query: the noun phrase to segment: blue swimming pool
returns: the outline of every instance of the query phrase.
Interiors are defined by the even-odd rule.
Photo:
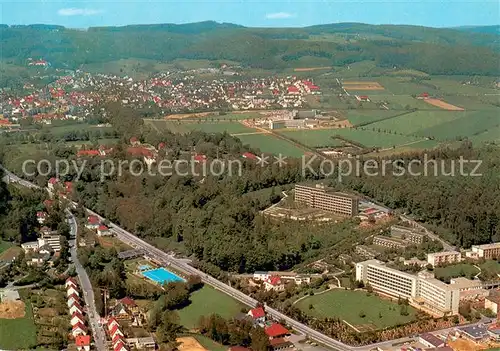
[[[157,283],[162,284],[168,283],[171,282],[177,282],[184,281],[184,279],[169,271],[162,267],[144,272],[142,272],[143,276]]]

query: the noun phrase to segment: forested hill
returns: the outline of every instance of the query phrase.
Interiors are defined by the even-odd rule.
[[[376,25],[349,23],[322,25],[300,28],[249,28],[227,23],[207,22],[177,25],[173,24],[135,25],[120,27],[96,27],[85,30],[70,29],[59,26],[32,25],[28,26],[0,26],[1,59],[10,63],[25,65],[28,58],[43,58],[51,63],[53,67],[77,68],[82,64],[107,62],[127,58],[148,59],[167,61],[181,58],[186,59],[229,60],[238,62],[245,66],[278,70],[289,67],[315,66],[320,59],[323,65],[340,66],[370,59],[382,67],[412,68],[432,74],[498,75],[499,35],[451,29],[440,29],[414,26]]]

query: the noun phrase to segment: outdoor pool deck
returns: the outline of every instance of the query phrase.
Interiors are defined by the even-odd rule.
[[[158,284],[162,285],[166,283],[175,282],[181,282],[185,281],[184,279],[162,267],[142,272],[142,275]]]

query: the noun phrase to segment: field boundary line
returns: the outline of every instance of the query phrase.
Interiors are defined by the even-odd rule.
[[[406,115],[418,111],[418,109],[411,109],[413,110],[402,112],[404,113],[397,114],[393,116],[384,117],[380,119],[376,120],[369,121],[360,123],[361,124],[354,125],[353,128],[363,127],[372,124],[383,121],[398,117]]]

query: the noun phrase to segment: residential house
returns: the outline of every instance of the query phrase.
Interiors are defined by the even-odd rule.
[[[77,349],[77,351],[90,351],[90,335],[79,335],[75,337],[75,342]]]
[[[42,211],[38,211],[36,215],[37,216],[37,220],[39,224],[43,224],[45,221],[48,215],[46,212]]]
[[[21,244],[21,246],[25,253],[32,251],[38,251],[39,246],[38,245],[38,241],[31,241],[33,242],[28,242]]]
[[[254,322],[260,324],[265,322],[266,318],[266,314],[263,308],[264,307],[256,307],[258,308],[251,309],[248,313],[248,315],[252,318]]]
[[[101,224],[98,228],[97,231],[97,235],[100,236],[108,236],[112,234],[112,233],[108,227],[104,225]]]
[[[79,296],[75,294],[71,294],[73,295],[68,296],[68,300],[67,302],[68,308],[72,306],[75,302],[80,302]]]
[[[265,332],[267,336],[268,336],[270,340],[281,338],[283,338],[290,335],[291,334],[289,330],[288,330],[280,324],[278,323],[274,323],[270,326],[265,328]]]
[[[98,217],[93,215],[87,217],[87,224],[84,226],[88,229],[92,230],[96,230],[100,225],[100,221]]]
[[[49,179],[48,183],[48,187],[50,191],[53,191],[55,187],[59,182],[59,179],[53,177]]]
[[[70,277],[66,279],[65,286],[67,289],[70,286],[76,287],[78,286],[76,280],[74,278]]]
[[[117,321],[113,318],[109,318],[108,321],[108,330],[111,330],[112,327],[116,325],[118,328],[119,326],[119,325]]]
[[[79,302],[74,302],[69,308],[70,315],[72,315],[76,312],[83,314],[83,309]]]
[[[441,251],[443,252],[431,253],[427,254],[427,262],[433,266],[434,267],[440,264],[444,264],[460,262],[461,260],[461,256],[460,252],[454,251]]]
[[[113,350],[114,351],[128,351],[123,342],[121,341],[118,342],[118,343],[114,345]]]
[[[54,252],[54,251],[50,245],[46,244],[39,248],[38,253],[42,255],[49,255],[51,256]]]
[[[110,327],[108,327],[109,334],[111,338],[115,338],[116,336],[117,335],[124,336],[123,332],[120,330],[118,325],[116,324],[114,324]]]
[[[84,324],[85,324],[85,320],[82,314],[78,312],[74,312],[72,315],[70,322],[71,325],[73,326],[79,323]]]
[[[80,335],[87,335],[87,329],[85,325],[81,323],[76,323],[78,324],[73,325],[71,335],[75,338]]]
[[[428,333],[425,333],[419,336],[419,342],[425,346],[429,348],[436,348],[440,347],[445,346],[445,342],[432,334]]]
[[[136,303],[132,298],[128,297],[125,297],[118,301],[123,304],[128,308],[134,313],[140,312]]]
[[[269,279],[270,276],[269,272],[265,271],[255,271],[253,275],[253,279],[259,281],[264,281],[268,279]]]
[[[156,348],[156,343],[152,336],[148,337],[134,338],[130,338],[126,339],[127,345],[132,348],[143,350],[155,350]]]
[[[112,310],[110,314],[112,316],[118,320],[129,320],[133,317],[133,313],[130,310],[125,304],[121,303],[117,303],[115,307]]]
[[[274,290],[275,291],[282,291],[286,288],[283,282],[279,276],[271,276],[271,277],[264,281],[264,287],[266,291]]]
[[[289,342],[291,341],[286,341],[285,339],[281,338],[273,338],[270,342],[271,350],[274,351],[279,351],[289,349],[294,347],[293,343]]]
[[[70,285],[70,286],[67,287],[67,295],[68,297],[74,294],[75,296],[76,294],[79,298],[79,293],[76,287]]]

